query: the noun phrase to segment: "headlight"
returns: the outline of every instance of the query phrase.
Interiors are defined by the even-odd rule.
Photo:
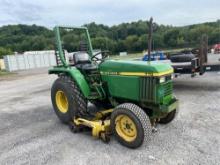
[[[165,77],[160,77],[160,78],[159,82],[162,83],[164,83],[166,79]]]

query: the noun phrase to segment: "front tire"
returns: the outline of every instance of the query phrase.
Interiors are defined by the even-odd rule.
[[[146,114],[141,108],[134,104],[130,103],[125,103],[116,107],[113,111],[111,115],[111,128],[113,133],[118,141],[123,145],[130,148],[136,148],[142,145],[144,141],[145,142],[149,142],[151,134],[152,130],[151,125],[149,118]]]
[[[60,76],[54,83],[51,89],[51,98],[53,107],[56,114],[60,121],[66,124],[67,124],[71,121],[72,121],[75,116],[79,116],[86,112],[87,108],[87,101],[84,97],[82,93],[74,81],[72,81],[70,77],[66,76]]]
[[[171,122],[171,120],[172,122],[176,115],[176,110],[175,110],[171,111],[171,112],[166,115],[168,116],[164,116],[166,117],[160,119],[159,123],[162,124],[167,124]]]

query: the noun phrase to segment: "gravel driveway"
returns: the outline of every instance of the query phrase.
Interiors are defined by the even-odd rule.
[[[97,140],[93,138],[87,133],[72,134],[67,126],[60,123],[53,111],[50,99],[50,87],[57,76],[49,75],[45,73],[25,75],[25,74],[15,78],[7,80],[0,80],[0,164],[35,164],[66,164],[87,164],[91,165],[108,164],[130,164],[134,165],[145,164],[165,165],[190,164],[200,164],[215,165],[220,164],[220,74],[216,73],[207,73],[203,76],[191,79],[190,76],[183,76],[175,79],[175,95],[180,99],[180,110],[176,119],[171,123],[167,125],[158,125],[158,132],[154,134],[151,143],[135,150],[126,148],[122,146],[112,137],[110,144],[104,144],[101,140]]]

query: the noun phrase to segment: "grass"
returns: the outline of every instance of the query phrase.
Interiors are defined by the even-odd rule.
[[[0,70],[0,77],[2,76],[6,76],[14,74],[9,72],[8,72],[5,70]]]

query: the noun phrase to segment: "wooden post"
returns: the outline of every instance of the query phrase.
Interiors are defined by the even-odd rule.
[[[152,43],[152,39],[153,27],[152,26],[153,22],[153,18],[151,16],[149,23],[148,22],[149,27],[148,38],[148,61],[151,61],[151,53]]]
[[[200,43],[199,57],[200,67],[200,75],[202,75],[205,71],[203,65],[204,67],[204,63],[207,63],[208,59],[207,61],[208,47],[208,36],[206,35],[202,35]]]

